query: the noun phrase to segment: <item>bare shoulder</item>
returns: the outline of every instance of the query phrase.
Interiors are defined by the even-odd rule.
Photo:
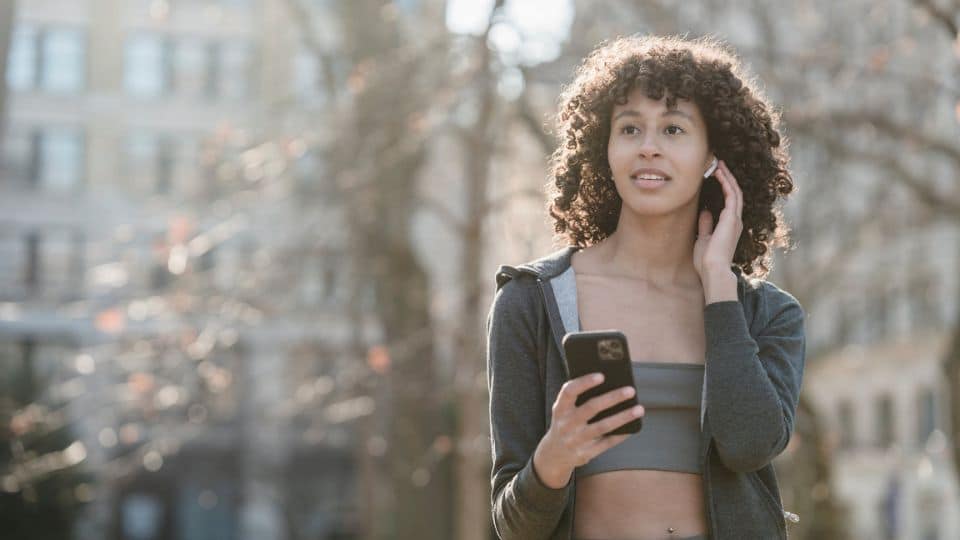
[[[574,252],[571,256],[570,263],[576,273],[580,274],[597,273],[598,266],[596,256],[597,249],[596,245],[590,245],[582,248]]]

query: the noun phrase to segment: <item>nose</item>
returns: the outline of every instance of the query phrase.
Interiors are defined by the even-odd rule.
[[[647,130],[643,136],[638,149],[638,156],[647,159],[661,155],[659,148],[657,145],[655,135],[652,130]]]

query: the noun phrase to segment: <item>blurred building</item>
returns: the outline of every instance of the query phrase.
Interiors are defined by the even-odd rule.
[[[950,425],[948,388],[941,366],[947,334],[929,330],[867,344],[854,343],[821,357],[809,369],[804,387],[813,397],[829,431],[829,440],[835,456],[833,494],[851,510],[850,537],[930,540],[960,537],[960,517],[955,510],[960,502],[949,434]]]
[[[833,457],[834,484],[828,488],[850,511],[852,538],[878,538],[904,540],[940,540],[960,537],[960,495],[950,433],[951,428],[949,388],[942,365],[956,318],[955,300],[960,282],[949,269],[958,267],[958,231],[954,225],[935,221],[915,230],[900,222],[891,225],[909,232],[889,238],[885,246],[856,261],[828,304],[807,319],[811,334],[817,336],[810,350],[817,351],[809,360],[804,383],[826,428]]]
[[[327,410],[319,405],[350,385],[343,352],[359,330],[348,326],[335,228],[326,226],[323,208],[306,215],[291,193],[320,173],[309,152],[311,114],[327,100],[315,54],[305,46],[285,2],[266,0],[31,0],[18,2],[6,80],[9,89],[3,178],[0,186],[0,338],[4,362],[27,366],[47,385],[45,399],[68,403],[69,418],[86,454],[84,465],[99,481],[74,494],[88,504],[76,531],[78,539],[350,538],[359,531],[356,447],[348,420],[365,414],[367,402],[347,401]],[[324,27],[326,1],[301,2],[321,46],[337,38],[335,29]],[[274,205],[255,205],[265,178],[293,179],[274,188]],[[307,228],[331,233],[309,247],[298,244]]]
[[[871,227],[814,239],[807,230],[806,246],[836,246],[844,236],[855,235],[857,247],[850,258],[845,250],[832,250],[837,259],[829,290],[808,316],[809,353],[804,385],[826,427],[833,455],[834,484],[828,488],[851,512],[850,537],[907,540],[939,540],[960,538],[960,499],[951,438],[950,390],[943,365],[953,328],[959,323],[957,300],[960,296],[960,231],[954,219],[942,219],[892,176],[916,173],[936,189],[955,180],[952,169],[928,148],[911,146],[906,136],[890,135],[869,126],[866,131],[844,133],[844,137],[897,156],[898,163],[919,163],[901,171],[887,171],[849,161],[833,165],[829,172],[814,164],[824,158],[800,144],[793,147],[804,158],[800,170],[823,171],[847,184],[838,194],[850,208],[867,208],[864,220],[872,220]],[[913,36],[901,42],[882,68],[901,75],[884,83],[868,85],[871,91],[853,98],[835,89],[825,92],[837,110],[889,111],[889,118],[923,119],[906,123],[936,140],[940,136],[947,140],[955,130],[954,99],[935,84],[908,76],[920,56],[932,66],[954,66],[955,58],[936,33],[913,31],[913,24],[927,16],[904,1],[872,5],[874,21],[881,17],[890,24],[875,22],[851,29],[840,50],[846,57],[862,57],[876,45],[877,36]],[[878,205],[865,195],[890,184],[892,196]],[[832,84],[812,73],[807,76],[811,87]],[[813,249],[810,264],[819,263],[826,251]],[[844,223],[825,218],[831,228],[844,229]]]

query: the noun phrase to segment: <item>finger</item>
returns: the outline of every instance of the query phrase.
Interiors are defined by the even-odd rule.
[[[718,170],[717,178],[721,185],[724,195],[724,211],[729,210],[735,213],[736,211],[736,196],[732,186],[730,184],[730,180],[726,173],[724,162],[721,160],[717,170]],[[722,216],[724,212],[722,210],[721,215]]]
[[[704,237],[709,236],[712,232],[713,225],[711,211],[705,209],[700,212],[698,223],[698,237]]]
[[[722,171],[721,175],[731,195],[731,205],[730,203],[731,212],[737,217],[742,216],[742,201],[738,187],[735,179],[727,166],[724,162],[721,162],[722,167]]]
[[[736,196],[737,200],[737,215],[742,217],[743,201],[743,194],[736,177],[732,173],[727,165],[723,163],[724,172],[727,177]]]
[[[594,397],[579,407],[574,418],[577,423],[586,424],[588,420],[592,418],[597,414],[635,395],[635,388],[629,386],[625,386],[610,391],[598,396]]]
[[[602,373],[599,380],[594,378],[598,373],[591,373],[569,380],[562,385],[554,407],[554,412],[566,410],[575,408],[575,403],[578,396],[585,391],[602,383]]]
[[[600,437],[586,447],[585,452],[589,457],[588,461],[593,458],[611,448],[625,441],[632,434],[621,434],[619,435],[615,435]]]
[[[593,424],[589,424],[586,430],[590,438],[600,437],[604,434],[614,430],[625,424],[643,416],[645,412],[643,405],[636,405]]]

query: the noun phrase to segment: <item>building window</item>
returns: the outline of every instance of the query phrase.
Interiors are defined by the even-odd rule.
[[[40,142],[39,162],[39,173],[35,184],[45,191],[66,193],[74,191],[81,184],[84,173],[85,159],[84,137],[80,129],[64,128],[50,128],[43,131]]]
[[[157,34],[139,34],[129,37],[126,48],[125,87],[130,94],[142,97],[156,97],[175,94],[179,96],[235,99],[249,97],[251,88],[253,59],[251,44],[243,41],[204,41],[198,38],[165,37]]]
[[[6,132],[4,141],[5,169],[5,176],[2,181],[5,186],[29,187],[34,184],[38,175],[39,165],[39,155],[40,137],[37,129],[19,128],[11,126]]]
[[[848,401],[843,401],[839,403],[838,412],[839,444],[841,449],[847,450],[853,448],[855,443],[855,425],[852,404]]]
[[[138,34],[129,37],[126,45],[124,78],[126,90],[131,94],[140,97],[158,97],[168,94],[172,88],[170,43],[159,35],[151,34]]]
[[[13,33],[6,76],[7,84],[11,89],[20,91],[31,90],[41,90],[56,93],[75,93],[84,89],[86,76],[86,42],[84,33],[81,29],[55,27],[39,28],[27,25],[19,25]]]
[[[86,241],[84,232],[75,232],[68,229],[55,229],[51,230],[26,232],[22,237],[23,248],[22,257],[11,253],[11,257],[18,261],[22,272],[20,281],[28,294],[49,293],[60,295],[64,298],[76,298],[81,293],[86,269]]]
[[[136,191],[147,192],[151,190],[154,183],[154,175],[153,165],[156,159],[157,149],[157,142],[154,134],[141,132],[128,135],[125,140],[124,165],[123,175],[127,184],[134,186]]]
[[[83,90],[85,83],[85,42],[83,32],[76,29],[52,28],[43,32],[43,40],[41,72],[41,84],[43,89],[50,92],[67,93],[74,93]]]
[[[8,87],[14,90],[27,90],[35,88],[38,78],[39,57],[38,50],[38,31],[33,27],[25,25],[18,25],[13,31],[11,40],[6,77]]]
[[[193,97],[201,97],[206,93],[207,75],[210,62],[207,47],[203,41],[196,39],[182,39],[175,44],[175,69],[176,77],[175,88],[178,95]]]
[[[169,194],[172,190],[177,162],[177,143],[173,137],[146,132],[137,132],[129,134],[125,144],[126,148],[123,175],[140,193]]]
[[[248,42],[230,41],[222,43],[217,49],[219,64],[215,75],[218,77],[217,89],[220,96],[229,99],[241,99],[250,96],[253,66],[252,48]]]
[[[79,293],[80,283],[77,279],[82,279],[82,272],[78,275],[77,265],[82,264],[83,248],[82,237],[67,228],[58,228],[43,231],[42,243],[39,256],[43,267],[43,273],[41,285],[45,293],[55,295],[59,298],[76,298]]]
[[[895,434],[893,403],[891,396],[884,394],[876,398],[876,445],[880,448],[887,448],[891,447],[894,441],[894,432]]]
[[[918,444],[922,447],[936,428],[936,401],[934,389],[928,388],[923,388],[918,392],[917,403],[917,409],[918,415],[917,428]]]
[[[13,182],[31,188],[50,192],[69,193],[73,192],[82,185],[85,174],[85,144],[82,130],[70,127],[49,127],[45,128],[30,128],[19,130],[11,130],[6,150],[9,179]]]

